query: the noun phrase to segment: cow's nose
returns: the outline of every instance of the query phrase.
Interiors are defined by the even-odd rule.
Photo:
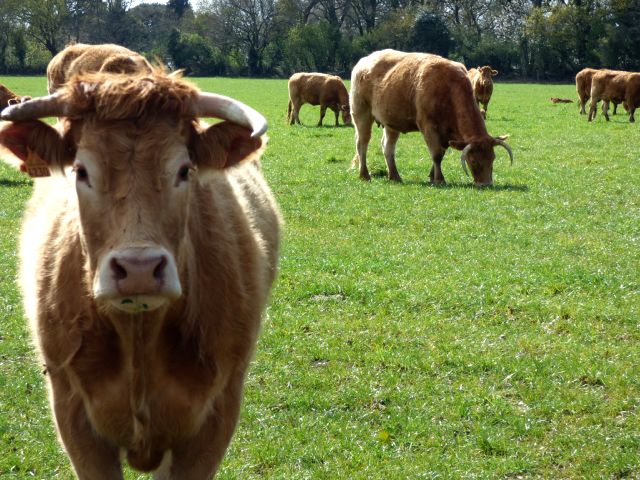
[[[117,288],[120,293],[124,295],[145,294],[153,294],[160,291],[165,279],[165,272],[168,260],[165,254],[152,254],[146,251],[144,255],[134,255],[130,254],[113,256],[110,261],[110,267],[113,277],[117,284]]]

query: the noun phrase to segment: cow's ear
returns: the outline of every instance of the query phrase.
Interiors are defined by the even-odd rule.
[[[259,158],[266,142],[266,137],[253,138],[250,130],[232,122],[224,121],[209,127],[204,131],[197,133],[192,146],[192,150],[195,155],[195,160],[198,166],[220,169],[225,169],[246,160]]]
[[[492,76],[494,76],[498,75],[499,72],[496,70],[492,70],[491,72]]]
[[[467,143],[460,141],[451,140],[449,143],[449,145],[453,148],[457,150],[463,150],[467,145]]]
[[[36,166],[43,169],[54,167],[58,169],[72,163],[74,158],[74,152],[67,142],[56,129],[38,120],[22,122],[6,122],[0,123],[0,146],[9,151],[20,162],[7,162],[19,167],[21,171],[27,171],[35,177]]]

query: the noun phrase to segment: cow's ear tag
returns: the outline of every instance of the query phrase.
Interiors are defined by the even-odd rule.
[[[41,158],[38,154],[27,147],[27,157],[24,163],[25,163],[26,171],[30,177],[35,178],[52,176],[47,162]]]

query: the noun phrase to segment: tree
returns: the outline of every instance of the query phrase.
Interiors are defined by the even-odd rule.
[[[187,10],[191,9],[191,6],[189,0],[169,0],[167,3],[167,8],[174,12],[178,18],[181,19]]]
[[[28,25],[27,34],[49,51],[52,56],[56,55],[60,50],[63,45],[64,31],[65,25],[69,18],[69,6],[66,0],[23,0],[19,15],[21,20]]]
[[[417,15],[410,34],[408,48],[412,50],[435,54],[448,57],[449,53],[453,46],[453,42],[449,30],[440,17],[436,14],[427,10],[423,10]]]

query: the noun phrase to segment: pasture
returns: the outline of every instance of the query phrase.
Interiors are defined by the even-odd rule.
[[[249,377],[240,422],[218,477],[224,479],[640,478],[640,126],[630,123],[622,108],[607,124],[600,114],[590,125],[576,103],[552,105],[550,96],[577,98],[573,85],[496,84],[486,120],[491,135],[509,134],[516,161],[510,168],[505,149],[496,149],[493,188],[475,189],[460,167],[459,152],[450,150],[442,163],[447,186],[434,187],[427,183],[431,160],[418,133],[401,136],[396,159],[404,184],[389,183],[379,146],[382,130],[374,128],[368,159],[373,182],[364,184],[349,167],[354,153],[353,127],[333,127],[333,112],[328,112],[323,129],[316,127],[320,107],[302,106],[302,126],[286,126],[287,80],[196,79],[201,88],[236,97],[265,114],[270,123],[268,148],[263,158],[264,172],[279,202],[286,222],[279,274]],[[41,371],[32,350],[16,284],[16,246],[24,204],[30,193],[29,180],[1,164],[0,179],[0,478],[71,479],[71,469],[55,438]],[[5,77],[0,82],[22,95],[44,95],[46,79]],[[147,478],[129,471],[127,479]]]

